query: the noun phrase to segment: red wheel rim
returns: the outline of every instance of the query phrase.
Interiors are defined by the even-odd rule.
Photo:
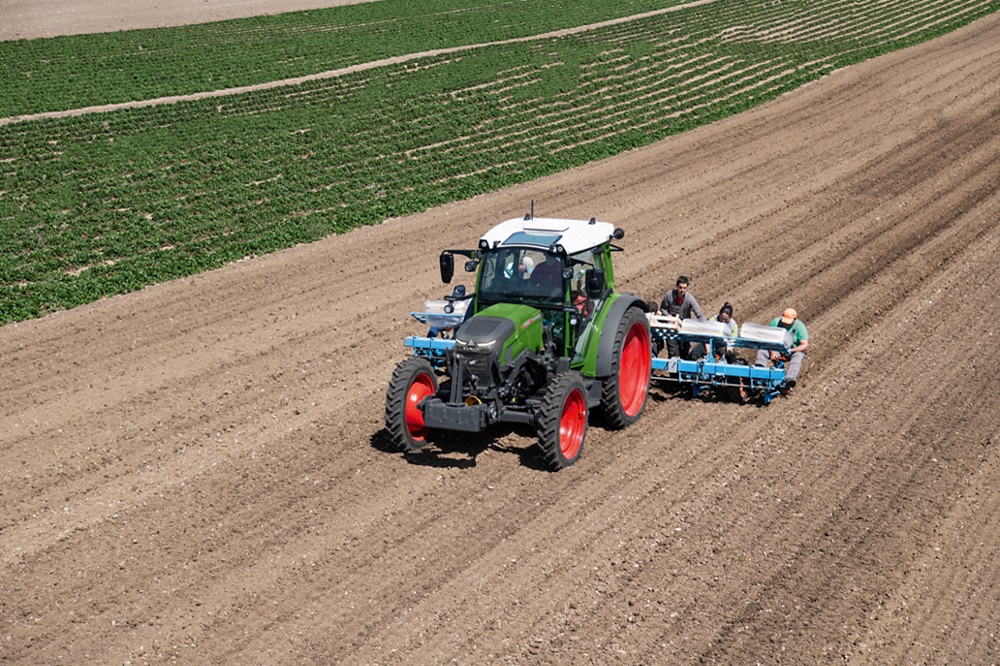
[[[422,441],[426,435],[428,430],[425,425],[423,413],[417,406],[422,400],[435,392],[433,380],[427,373],[421,373],[415,376],[408,389],[405,406],[405,419],[408,432],[415,441]]]
[[[643,405],[647,391],[651,364],[650,340],[648,332],[641,322],[636,322],[629,330],[625,338],[621,354],[619,373],[619,390],[621,403],[623,410],[627,416],[632,417],[639,413]]]
[[[559,444],[564,458],[571,460],[579,454],[583,441],[587,417],[586,403],[582,392],[574,389],[567,397],[563,407],[560,421]]]

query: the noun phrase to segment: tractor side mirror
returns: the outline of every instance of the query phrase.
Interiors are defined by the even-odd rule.
[[[454,256],[449,252],[442,252],[439,258],[441,281],[447,284],[451,282],[454,274]]]
[[[478,260],[470,260],[466,261],[464,267],[466,272],[472,273],[476,271],[478,266]]]
[[[585,273],[587,295],[591,298],[599,298],[603,296],[606,288],[605,271],[596,269],[587,269]]]

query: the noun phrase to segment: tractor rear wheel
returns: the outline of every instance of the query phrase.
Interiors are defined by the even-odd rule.
[[[411,357],[401,362],[394,371],[387,390],[385,408],[385,426],[390,435],[395,450],[411,452],[419,449],[425,445],[428,429],[425,425],[423,413],[417,406],[423,399],[435,395],[438,389],[437,380],[432,366],[427,359],[416,357]]]
[[[588,426],[587,391],[582,376],[575,372],[566,372],[557,374],[547,389],[541,405],[538,421],[539,445],[546,465],[550,471],[558,471],[574,463],[581,455]]]
[[[615,332],[612,367],[612,375],[605,379],[602,388],[601,409],[612,429],[620,429],[632,424],[641,416],[646,401],[650,380],[652,358],[648,319],[639,308],[629,307],[619,322]]]

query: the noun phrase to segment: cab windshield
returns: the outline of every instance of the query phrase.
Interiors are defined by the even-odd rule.
[[[526,248],[507,247],[487,251],[483,257],[477,294],[480,299],[489,302],[537,302],[563,305],[565,299],[563,271],[564,267],[561,257],[541,250]]]

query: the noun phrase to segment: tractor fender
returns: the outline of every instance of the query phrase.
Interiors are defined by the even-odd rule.
[[[596,367],[596,377],[609,377],[613,372],[615,334],[620,321],[629,307],[637,307],[645,313],[647,304],[638,297],[628,293],[621,293],[617,299],[611,304],[601,330],[601,338],[599,343]]]

